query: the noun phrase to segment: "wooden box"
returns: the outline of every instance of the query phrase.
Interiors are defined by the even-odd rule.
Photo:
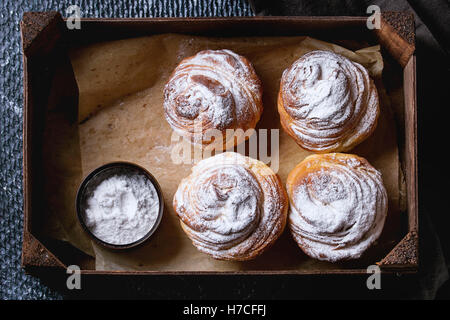
[[[82,29],[69,31],[64,20],[58,12],[26,12],[21,23],[23,48],[24,92],[23,155],[24,222],[22,258],[22,266],[29,272],[42,273],[57,270],[64,271],[67,267],[67,261],[81,266],[83,274],[221,274],[225,272],[186,272],[134,271],[102,272],[94,270],[92,259],[66,243],[50,239],[42,234],[43,214],[43,191],[41,187],[44,176],[42,169],[42,154],[44,115],[55,75],[56,65],[65,65],[64,72],[58,75],[57,92],[52,92],[52,96],[71,104],[78,104],[77,87],[66,49],[72,45],[170,32],[199,35],[224,36],[262,35],[267,36],[292,35],[306,35],[329,41],[337,39],[365,40],[380,44],[383,52],[393,63],[398,70],[403,93],[403,107],[400,111],[399,132],[399,149],[401,166],[406,184],[406,201],[405,228],[400,240],[386,256],[377,263],[383,272],[410,273],[418,270],[418,211],[417,180],[416,71],[413,16],[405,13],[386,12],[382,14],[381,29],[369,30],[366,25],[367,17],[247,17],[225,18],[155,18],[133,19],[82,19]],[[365,274],[367,269],[359,268],[337,268],[333,270],[256,270],[232,272],[238,274]]]

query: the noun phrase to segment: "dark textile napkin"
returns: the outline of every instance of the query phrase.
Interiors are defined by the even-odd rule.
[[[444,165],[436,159],[445,145],[443,132],[446,124],[443,113],[449,102],[448,73],[449,31],[447,25],[450,18],[447,0],[382,1],[325,1],[319,0],[291,1],[283,0],[279,1],[209,0],[154,0],[95,1],[47,0],[42,1],[9,0],[0,2],[0,46],[0,257],[0,299],[110,298],[197,299],[289,299],[312,298],[433,298],[439,288],[449,276],[441,244],[448,258],[450,234],[446,230],[448,223],[448,214],[438,206],[444,201],[444,190],[439,189],[435,177],[443,179]],[[289,15],[364,15],[368,4],[378,4],[382,10],[408,10],[416,14],[417,36],[419,110],[420,229],[421,247],[421,270],[418,276],[388,277],[382,278],[382,290],[367,290],[365,283],[367,277],[348,277],[320,276],[316,277],[276,276],[177,277],[100,278],[87,281],[80,292],[70,292],[55,290],[55,285],[24,274],[20,266],[23,220],[22,169],[22,133],[23,111],[21,50],[19,24],[24,11],[43,11],[56,10],[65,15],[65,10],[74,3],[80,5],[82,17],[145,17],[196,16],[250,16],[256,14]]]

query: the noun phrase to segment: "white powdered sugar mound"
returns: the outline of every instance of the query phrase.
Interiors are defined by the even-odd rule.
[[[239,124],[244,126],[259,119],[261,111],[258,107],[261,103],[261,85],[252,66],[244,63],[244,58],[229,50],[204,50],[189,58],[183,60],[174,71],[164,89],[164,107],[166,119],[171,127],[180,135],[190,137],[193,143],[200,143],[205,140],[209,140],[207,130],[212,129],[222,130],[239,128]]]
[[[258,182],[245,168],[236,166],[224,166],[219,169],[212,171],[207,171],[198,177],[199,187],[195,192],[197,203],[197,207],[202,210],[199,215],[193,217],[199,221],[194,221],[194,224],[201,224],[202,229],[209,230],[201,235],[203,240],[208,243],[214,243],[216,248],[221,249],[228,248],[244,239],[254,230],[258,223],[260,218],[261,192]]]
[[[93,234],[99,239],[110,244],[120,245],[129,244],[139,240],[145,236],[153,227],[158,218],[159,210],[159,200],[156,189],[151,182],[145,175],[135,173],[131,174],[121,174],[113,175],[102,181],[92,192],[87,198],[84,220],[86,225]]]
[[[381,175],[377,170],[362,163],[357,159],[347,159],[323,165],[322,169],[309,172],[291,192],[291,201],[290,216],[291,228],[295,239],[309,255],[320,260],[334,261],[359,258],[362,254],[379,236],[382,230],[387,210],[387,194],[382,182]]]
[[[284,108],[293,120],[290,124],[290,128],[300,140],[304,147],[311,150],[324,151],[343,147],[344,149],[359,137],[367,135],[376,122],[378,113],[378,96],[376,88],[367,71],[363,66],[333,52],[317,50],[306,54],[299,59],[288,69],[283,73],[282,80],[283,85],[282,96]]]
[[[182,226],[197,248],[201,251],[220,259],[246,259],[255,251],[261,250],[277,237],[281,231],[284,224],[286,211],[283,206],[285,199],[278,189],[282,186],[274,178],[275,174],[267,172],[255,173],[254,167],[264,165],[257,160],[242,156],[236,153],[227,152],[202,160],[194,167],[191,175],[182,180],[174,197],[174,207],[182,222]],[[267,166],[260,170],[271,170]]]

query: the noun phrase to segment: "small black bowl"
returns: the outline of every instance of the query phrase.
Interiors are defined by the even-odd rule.
[[[78,220],[85,232],[97,243],[109,249],[129,249],[138,246],[148,240],[157,229],[161,221],[164,209],[164,202],[161,189],[156,179],[152,174],[142,167],[129,162],[112,162],[99,167],[86,176],[81,183],[78,189],[76,197],[76,208]],[[155,188],[159,199],[159,211],[157,219],[151,230],[146,235],[134,242],[125,244],[114,244],[108,243],[96,237],[88,228],[84,220],[84,214],[86,199],[86,190],[92,189],[99,185],[102,181],[114,174],[126,173],[133,172],[146,175]]]

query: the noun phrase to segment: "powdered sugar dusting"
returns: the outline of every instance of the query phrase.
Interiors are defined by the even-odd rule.
[[[216,129],[220,130],[240,128],[248,123],[254,123],[259,120],[261,112],[261,84],[252,66],[248,62],[246,65],[244,58],[229,50],[204,50],[194,56],[183,60],[174,71],[164,90],[164,106],[166,119],[173,129],[182,134],[189,137],[195,143],[200,143],[199,138],[204,140],[204,136],[194,136],[193,132],[199,132],[205,134],[208,129]]]
[[[86,209],[84,213],[84,218],[86,225],[96,237],[105,242],[118,245],[129,244],[139,240],[145,236],[153,227],[157,220],[159,212],[159,199],[155,188],[146,176],[141,174],[132,173],[130,174],[121,174],[113,175],[104,180],[93,190],[87,195],[86,205]]]
[[[284,192],[280,191],[281,186],[273,173],[261,175],[253,168],[264,166],[262,170],[270,170],[267,166],[256,160],[242,156],[236,153],[223,153],[201,161],[193,169],[192,174],[181,182],[174,198],[174,207],[182,222],[183,227],[198,249],[220,259],[228,259],[245,260],[255,251],[260,250],[275,240],[282,231],[286,217]]]
[[[382,182],[381,174],[366,162],[353,155],[333,154],[321,156],[320,164],[317,156],[309,157],[299,165],[304,166],[306,173],[300,177],[288,177],[288,192],[291,199],[290,216],[290,226],[295,239],[307,254],[315,258],[334,262],[339,260],[359,258],[364,251],[379,237],[383,227],[387,210],[387,194]],[[313,166],[315,170],[307,170]]]
[[[307,149],[317,151],[345,150],[351,146],[354,141],[368,134],[376,123],[379,110],[377,91],[366,69],[361,65],[333,52],[317,50],[306,54],[299,59],[288,69],[283,73],[281,91],[284,108],[292,119],[289,123],[290,129],[299,139],[299,143]]]

